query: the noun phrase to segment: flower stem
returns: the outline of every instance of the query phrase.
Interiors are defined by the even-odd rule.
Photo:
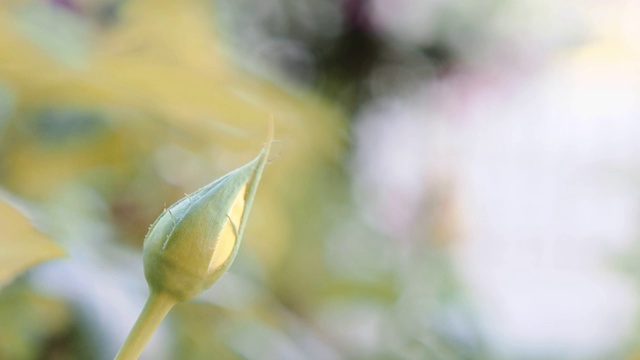
[[[136,322],[120,350],[113,360],[137,360],[151,336],[172,307],[175,305],[176,301],[166,294],[158,293],[151,291],[143,309]]]

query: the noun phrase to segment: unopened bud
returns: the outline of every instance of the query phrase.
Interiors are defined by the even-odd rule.
[[[144,241],[143,256],[145,275],[151,291],[166,294],[178,301],[185,301],[191,299],[210,286],[227,271],[237,252],[246,224],[252,202],[268,157],[271,139],[254,160],[220,178],[178,201],[161,214],[151,227]]]

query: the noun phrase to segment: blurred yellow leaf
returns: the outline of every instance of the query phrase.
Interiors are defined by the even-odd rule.
[[[260,76],[232,65],[225,56],[211,20],[212,8],[203,0],[191,0],[170,6],[161,6],[148,0],[136,0],[124,7],[120,24],[99,35],[89,64],[81,69],[72,68],[58,62],[35,44],[12,20],[11,13],[0,11],[0,48],[13,51],[0,51],[0,77],[19,95],[18,108],[36,108],[49,104],[66,104],[72,106],[113,106],[135,109],[157,116],[179,129],[208,143],[214,142],[237,148],[240,139],[251,145],[256,139],[240,136],[229,137],[228,130],[243,129],[238,135],[247,135],[247,130],[252,129],[258,139],[268,118],[273,116],[281,138],[291,142],[302,150],[298,153],[302,159],[315,150],[325,154],[335,149],[338,130],[342,124],[340,115],[317,98],[299,89],[285,88]]]
[[[64,255],[64,251],[40,232],[33,227],[25,216],[0,198],[0,286],[7,283],[18,274],[28,268],[40,262]]]

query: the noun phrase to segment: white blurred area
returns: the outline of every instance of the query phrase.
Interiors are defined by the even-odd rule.
[[[475,60],[470,52],[468,64],[452,68],[439,80],[411,88],[400,95],[379,98],[361,111],[356,128],[356,186],[364,195],[360,201],[372,222],[397,239],[411,242],[412,229],[422,227],[419,211],[436,195],[446,192],[445,209],[456,230],[447,241],[486,332],[491,346],[510,359],[525,356],[575,358],[603,355],[632,338],[639,301],[633,281],[615,267],[615,261],[633,248],[638,236],[640,148],[640,1],[533,2],[528,0],[489,20],[485,30],[508,34],[491,46],[505,51]],[[419,20],[403,21],[404,15],[376,0],[377,20],[391,35],[413,39],[422,35]],[[425,7],[442,6],[441,2],[405,0],[393,6],[400,12],[417,4]],[[549,19],[535,25],[530,19]]]

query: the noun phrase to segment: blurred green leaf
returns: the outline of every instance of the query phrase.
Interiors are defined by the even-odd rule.
[[[60,341],[66,342],[73,331],[72,314],[63,302],[40,295],[30,289],[25,281],[16,281],[5,289],[0,296],[0,348],[0,359],[11,359],[24,360],[47,359],[55,358],[56,346],[61,346]],[[65,359],[76,359],[66,357]],[[65,343],[64,345],[73,345]]]

